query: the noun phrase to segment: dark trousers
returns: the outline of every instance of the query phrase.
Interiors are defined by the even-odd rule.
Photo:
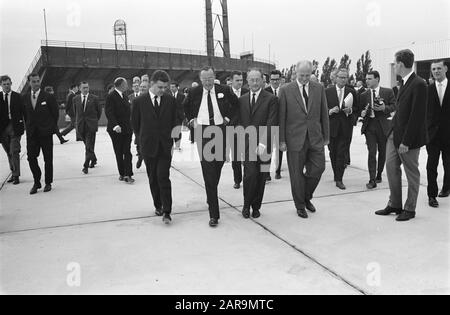
[[[242,157],[239,153],[238,142],[238,137],[236,133],[232,136],[234,137],[234,141],[232,146],[231,147],[231,153],[232,163],[233,175],[235,184],[241,184],[243,180],[242,164]]]
[[[259,161],[254,162],[244,161],[244,183],[243,187],[244,191],[244,208],[249,209],[251,207],[255,210],[260,210],[262,205],[265,190],[267,174],[266,172],[262,172],[261,165],[263,164]]]
[[[27,136],[27,151],[29,164],[35,183],[40,183],[42,174],[41,170],[39,166],[38,159],[41,149],[43,154],[45,166],[45,184],[49,185],[53,183],[53,135],[47,136],[39,136],[37,133],[31,136]]]
[[[370,177],[370,180],[376,180],[376,178],[381,178],[385,167],[386,159],[386,154],[387,138],[379,122],[375,120],[372,120],[369,125],[365,133],[367,147],[368,147],[369,156],[368,157],[368,165]],[[377,152],[378,154],[378,163],[377,160]]]
[[[323,147],[315,148],[310,145],[309,137],[306,137],[305,143],[301,151],[287,151],[287,157],[289,168],[292,193],[297,210],[301,210],[306,208],[306,202],[311,201],[315,191],[325,170],[325,152]]]
[[[131,150],[132,134],[119,134],[115,132],[110,132],[109,134],[112,140],[114,150],[116,158],[117,165],[120,176],[133,176],[132,165],[132,157]]]
[[[442,141],[438,140],[434,140],[427,146],[428,158],[427,166],[428,188],[428,196],[435,199],[438,195],[438,189],[439,191],[437,180],[438,176],[438,172],[439,160],[442,153],[442,158],[444,170],[444,181],[442,190],[446,191],[450,190],[450,144],[445,145]],[[445,140],[448,142],[448,139]]]
[[[220,180],[223,166],[225,162],[226,148],[226,132],[224,126],[215,126],[221,129],[221,135],[213,135],[210,137],[204,137],[204,133],[206,126],[199,126],[195,132],[198,137],[196,140],[199,153],[207,197],[207,201],[209,208],[210,218],[215,219],[220,219],[218,191],[218,187]],[[211,150],[205,149],[205,148],[209,142],[217,137],[221,137],[220,142],[223,147],[219,148],[221,151],[221,155],[212,159],[210,155],[215,155],[218,148],[214,148]]]
[[[75,117],[70,116],[71,120],[69,124],[61,133],[62,136],[64,136],[68,135],[71,131],[75,129]]]
[[[85,145],[85,159],[84,168],[88,168],[91,162],[95,164],[96,162],[97,164],[97,158],[95,152],[96,132],[82,131],[80,133],[82,138]]]
[[[279,151],[278,164],[276,171],[276,174],[281,174],[281,170],[282,166],[284,153],[283,151]]]
[[[190,136],[190,142],[193,143],[195,142],[195,135],[194,128],[190,127],[189,126]]]
[[[170,215],[172,211],[172,189],[171,185],[170,176],[171,159],[170,154],[166,155],[161,155],[161,154],[154,158],[150,157],[143,157],[146,165],[147,173],[149,180],[150,188],[153,199],[155,209],[163,209],[164,213]]]
[[[0,136],[2,145],[7,155],[10,169],[13,177],[18,177],[21,175],[20,170],[20,158],[21,146],[20,142],[21,140],[21,136],[16,136],[13,127],[11,123],[10,123]]]
[[[346,166],[348,162],[349,139],[341,132],[337,137],[331,137],[329,147],[328,145],[330,156],[331,162],[334,174],[334,181],[342,181],[345,171]]]

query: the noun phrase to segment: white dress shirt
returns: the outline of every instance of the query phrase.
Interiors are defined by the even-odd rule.
[[[87,102],[88,102],[89,93],[85,95],[81,94],[80,97],[81,95],[81,99],[83,107],[83,111],[86,111]],[[85,104],[84,101],[84,100],[86,100]]]
[[[154,94],[150,91],[149,90],[149,94],[153,105],[155,108],[155,99],[156,95]],[[158,96],[156,99],[158,103],[159,106],[161,106],[161,97]]]
[[[39,90],[35,92],[31,91],[31,101],[33,108],[34,109],[35,109],[37,104],[37,100],[39,97],[41,90],[40,88]],[[35,97],[32,96],[34,95]]]
[[[207,126],[211,125],[208,107],[208,91],[205,89],[203,89],[203,96],[197,120],[197,124]],[[224,124],[224,119],[220,111],[216,95],[215,88],[214,86],[210,92],[213,107],[214,115],[214,121],[216,125],[220,125]]]
[[[232,88],[235,95],[239,98],[242,96],[242,88],[238,90],[237,90],[233,88]]]
[[[303,103],[305,107],[305,109],[308,113],[308,104],[306,104],[306,101],[303,95],[303,84],[301,84],[297,79],[298,86],[299,84],[300,94],[302,98],[303,102]],[[309,98],[309,82],[305,85],[305,89],[308,96]]]
[[[412,75],[414,72],[415,71],[412,71],[404,77],[402,78],[403,82],[403,85],[407,85],[405,84],[407,83],[409,79]]]
[[[277,96],[278,97],[279,97],[280,87],[276,89],[271,86],[271,88],[273,92],[273,94]]]
[[[448,84],[448,79],[446,78],[441,82],[439,83],[437,80],[435,83],[437,91],[440,100],[440,104],[442,107],[444,97],[445,95]],[[440,90],[441,88],[441,92]]]
[[[9,99],[7,100],[8,106],[8,116],[10,120],[12,119],[11,112],[11,95],[12,91],[11,90],[8,94],[7,98]],[[6,94],[7,93],[3,92],[3,100],[6,101]]]
[[[123,97],[123,93],[117,89],[114,90],[119,94],[122,99]]]

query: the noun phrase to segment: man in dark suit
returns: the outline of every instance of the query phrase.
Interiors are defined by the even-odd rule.
[[[45,167],[45,185],[44,192],[49,192],[52,190],[53,176],[53,135],[56,131],[59,111],[56,100],[53,96],[41,90],[41,82],[39,74],[33,73],[28,76],[28,78],[31,89],[24,97],[23,101],[25,108],[25,115],[27,139],[27,149],[29,165],[34,179],[34,185],[30,192],[32,196],[42,187],[40,182],[42,173],[38,163],[38,159],[41,149],[44,157]]]
[[[429,206],[436,208],[440,206],[436,198],[438,197],[438,186],[437,182],[439,161],[441,154],[444,168],[444,180],[442,190],[439,194],[439,198],[447,198],[450,194],[450,89],[447,76],[448,68],[443,61],[436,61],[431,64],[431,69],[435,82],[428,87],[428,129],[430,142],[427,146],[428,158],[427,169]]]
[[[325,146],[328,145],[330,132],[328,110],[324,87],[320,84],[310,81],[313,65],[310,61],[302,61],[297,64],[297,79],[280,90],[280,149],[287,152],[292,194],[299,217],[306,219],[308,215],[306,209],[313,213],[317,210],[311,201],[325,169]]]
[[[11,90],[12,82],[10,76],[0,76],[0,81],[2,88],[2,93],[0,93],[0,141],[8,157],[9,165],[12,175],[8,182],[17,185],[20,183],[20,167],[21,137],[24,133],[24,108],[21,96],[17,93]]]
[[[131,112],[133,108],[132,109],[134,99],[138,98],[142,93],[141,90],[141,79],[138,77],[134,77],[133,80],[133,88],[132,86],[133,91],[129,96],[128,94],[128,99],[131,105]],[[138,138],[135,134],[135,139],[134,143],[136,147],[137,154],[138,160],[136,164],[136,168],[139,169],[141,168],[143,161],[143,159],[140,154],[140,147],[138,139]],[[147,85],[146,90],[145,88],[145,93],[148,93],[148,84],[150,84],[146,81],[143,81],[142,84],[143,86]]]
[[[242,212],[243,217],[246,219],[250,218],[250,208],[253,208],[252,217],[256,219],[260,217],[260,211],[263,199],[267,177],[267,172],[270,172],[270,166],[271,156],[266,152],[271,143],[272,127],[278,126],[278,98],[272,94],[262,89],[263,77],[263,72],[257,69],[253,69],[248,72],[247,79],[251,91],[240,97],[239,102],[239,125],[249,132],[249,138],[242,134],[239,138],[245,138],[244,181],[244,206]]]
[[[179,136],[175,140],[175,148],[177,151],[181,151],[181,147],[182,133],[181,127],[185,118],[184,111],[184,105],[183,105],[185,97],[184,94],[179,91],[179,84],[176,82],[172,82],[170,85],[170,92],[172,96],[176,99],[177,105],[177,124],[180,128]]]
[[[410,50],[403,50],[396,53],[394,66],[396,73],[402,77],[402,82],[397,101],[397,110],[393,120],[393,126],[392,130],[389,134],[387,146],[387,157],[386,166],[390,189],[390,199],[387,207],[383,210],[377,211],[376,214],[385,216],[394,213],[398,215],[397,221],[408,221],[416,217],[416,208],[420,185],[420,178],[419,161],[420,149],[428,143],[427,116],[427,86],[424,80],[416,75],[413,71],[414,61],[414,53]],[[402,202],[402,164],[408,180],[408,196],[404,208]]]
[[[141,146],[141,153],[145,162],[152,195],[157,216],[163,216],[163,222],[169,224],[172,220],[171,216],[172,208],[172,191],[170,177],[170,170],[172,158],[172,152],[174,132],[178,122],[177,115],[177,103],[175,98],[165,92],[168,86],[170,79],[168,74],[164,71],[157,71],[154,72],[150,80],[150,92],[135,99],[133,103],[132,120],[133,128]]]
[[[118,179],[132,185],[136,181],[131,177],[133,176],[131,148],[132,136],[133,133],[131,125],[131,106],[128,99],[124,94],[128,87],[127,79],[121,78],[117,78],[114,82],[114,91],[107,95],[105,107],[106,116],[108,120],[107,131],[111,137],[116,158],[117,165],[120,176]]]
[[[361,132],[365,136],[369,154],[368,165],[370,177],[369,182],[366,186],[369,190],[377,187],[377,184],[381,183],[386,160],[386,150],[387,138],[391,129],[391,122],[389,119],[392,113],[396,111],[395,105],[396,101],[392,89],[384,88],[379,86],[380,82],[380,75],[378,71],[372,71],[367,74],[366,79],[368,90],[360,95],[359,102],[360,116],[364,119]],[[377,150],[378,152],[378,165],[377,162]]]
[[[200,78],[202,85],[192,89],[185,100],[185,114],[190,124],[195,130],[195,138],[198,146],[198,150],[202,168],[210,214],[210,220],[209,225],[214,228],[218,225],[220,217],[218,194],[218,187],[223,166],[225,161],[226,143],[226,126],[233,120],[237,114],[238,99],[231,91],[228,86],[215,85],[215,73],[213,67],[204,67],[200,73]],[[214,144],[211,148],[211,143]]]
[[[326,90],[327,103],[329,108],[330,122],[330,142],[329,146],[330,156],[334,174],[334,180],[338,188],[342,190],[347,189],[343,182],[343,178],[349,158],[348,153],[350,149],[351,141],[353,134],[353,127],[358,115],[357,100],[356,94],[354,90],[346,85],[348,80],[349,73],[347,69],[339,69],[336,74],[336,85],[327,89]]]
[[[102,107],[100,106],[98,97],[89,93],[89,86],[88,82],[81,82],[80,86],[81,94],[76,96],[73,100],[73,104],[76,114],[76,123],[77,133],[79,134],[85,145],[85,160],[82,171],[84,174],[88,174],[88,169],[96,167],[97,161],[95,150],[96,134],[98,130],[98,122],[102,113]]]
[[[282,74],[279,70],[275,70],[271,72],[270,77],[270,86],[265,89],[268,92],[278,97],[280,92],[281,84]],[[278,155],[277,155],[275,160],[276,164],[276,174],[275,179],[279,180],[280,178],[281,180],[281,171],[284,153],[278,148],[280,144],[275,142],[276,150]],[[270,171],[267,177],[267,181],[271,181]],[[271,153],[273,148],[269,148],[269,153]]]
[[[66,114],[67,115],[69,116],[71,120],[68,126],[61,133],[62,137],[68,135],[71,131],[75,129],[75,118],[76,120],[75,110],[73,106],[73,99],[77,94],[79,90],[78,85],[74,84],[70,88],[69,92],[66,98],[65,108]]]
[[[238,136],[239,135],[235,134],[231,136],[234,138],[232,142],[230,138],[228,143],[233,143],[235,144],[230,146],[233,173],[234,183],[234,189],[240,189],[243,180],[242,163],[242,158],[239,153],[237,145],[238,141]],[[231,77],[232,81],[231,88],[232,93],[236,95],[237,99],[249,92],[249,90],[243,87],[244,80],[243,77],[243,73],[239,71],[234,71]],[[232,122],[233,126],[235,124]]]

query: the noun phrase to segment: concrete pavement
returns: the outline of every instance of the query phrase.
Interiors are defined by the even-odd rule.
[[[389,193],[386,179],[377,190],[367,192],[367,152],[363,138],[356,129],[352,151],[352,165],[345,175],[346,193],[334,187],[330,163],[313,201],[319,211],[306,221],[298,218],[292,201],[286,162],[283,179],[268,184],[261,219],[245,221],[240,214],[243,201],[242,192],[233,189],[231,164],[226,164],[220,186],[222,220],[218,229],[208,228],[209,219],[199,162],[192,162],[190,157],[195,156],[195,147],[183,140],[183,153],[175,152],[172,174],[174,201],[174,220],[172,225],[164,226],[160,218],[155,216],[144,167],[136,173],[136,184],[131,186],[118,182],[111,141],[102,128],[98,135],[96,150],[100,165],[86,176],[82,174],[83,146],[70,135],[68,144],[55,146],[55,177],[54,190],[48,194],[27,195],[33,181],[25,157],[22,162],[22,184],[18,186],[5,185],[0,192],[0,289],[3,294],[19,293],[70,294],[92,293],[197,294],[450,294],[449,261],[449,223],[450,199],[442,199],[439,210],[427,207],[426,187],[421,188],[417,219],[407,223],[396,223],[395,217],[385,218],[375,216],[372,212],[385,207]],[[4,181],[9,174],[3,151],[0,155],[0,181]],[[421,154],[422,183],[426,186],[426,152]]]

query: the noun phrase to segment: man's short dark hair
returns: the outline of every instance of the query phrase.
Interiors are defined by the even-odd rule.
[[[52,86],[46,86],[44,89],[45,92],[48,93],[54,92],[54,90]]]
[[[272,70],[274,71],[271,71],[270,75],[273,76],[271,75],[276,75],[280,76],[281,79],[282,75],[281,71],[277,70]]]
[[[28,80],[29,82],[31,78],[36,77],[40,77],[38,73],[32,73],[28,75]]]
[[[4,75],[0,77],[0,82],[3,82],[8,81],[12,82],[11,78],[7,75]]]
[[[445,67],[446,65],[446,61],[442,59],[440,59],[432,61],[432,64],[437,64],[442,63]]]
[[[179,83],[175,81],[173,81],[169,84],[171,85],[175,85],[178,89],[179,86]]]
[[[108,84],[106,88],[107,92],[108,91],[115,87],[114,84]]]
[[[206,72],[212,70],[215,74],[215,69],[211,66],[208,65],[208,66],[201,67],[203,68],[200,70],[200,74],[202,72]]]
[[[122,78],[117,78],[114,82],[114,87],[119,88],[125,81],[126,83],[126,79]]]
[[[72,84],[70,87],[70,90],[72,90],[80,86],[76,84]]]
[[[170,82],[170,78],[167,72],[166,72],[162,70],[156,70],[152,75],[150,81],[154,83],[158,82],[159,81],[166,83]]]
[[[368,75],[373,75],[375,79],[380,79],[380,73],[377,71],[371,71],[366,74]]]
[[[233,80],[235,76],[243,76],[243,73],[240,71],[233,71],[231,75],[231,79]]]
[[[79,86],[83,85],[84,84],[90,84],[86,81],[81,81],[83,82],[80,82]]]
[[[396,53],[395,56],[397,62],[402,62],[407,69],[413,68],[414,63],[415,59],[414,53],[410,50],[408,49],[404,49],[406,50],[402,50]]]

